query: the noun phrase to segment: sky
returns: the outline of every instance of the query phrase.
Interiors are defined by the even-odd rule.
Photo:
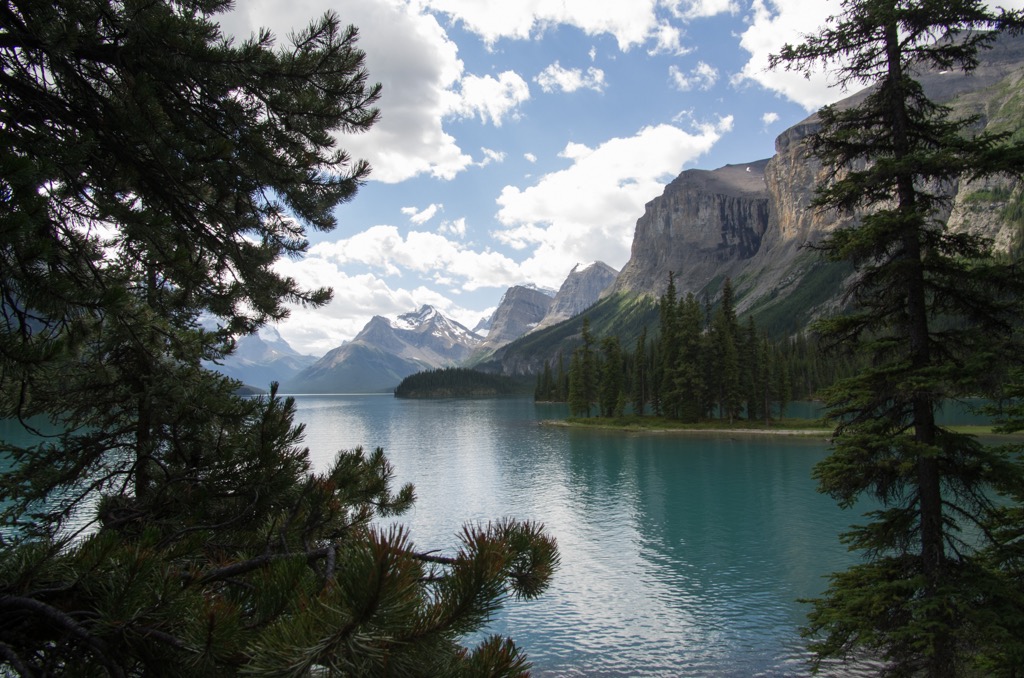
[[[686,169],[709,169],[770,158],[777,135],[823,106],[848,94],[830,84],[829,75],[767,70],[769,55],[819,28],[841,8],[836,0],[237,0],[232,13],[219,17],[224,33],[243,39],[264,26],[286,47],[289,36],[329,10],[358,28],[370,82],[381,82],[380,120],[367,134],[339,136],[339,146],[372,164],[372,175],[353,200],[337,207],[338,227],[330,233],[310,233],[310,248],[304,259],[279,261],[278,269],[307,287],[332,286],[335,299],[320,309],[296,308],[276,329],[297,351],[319,356],[353,338],[375,314],[392,318],[428,304],[471,329],[492,312],[509,286],[529,283],[556,291],[574,266],[600,260],[620,271],[628,260],[636,221],[669,181]]]

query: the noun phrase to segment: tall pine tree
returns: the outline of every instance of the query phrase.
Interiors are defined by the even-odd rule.
[[[979,53],[998,37],[989,29],[1020,28],[1020,15],[992,12],[977,1],[845,0],[842,13],[819,33],[773,57],[773,64],[802,70],[829,64],[841,85],[872,85],[865,99],[848,108],[829,106],[820,111],[821,129],[809,138],[810,150],[834,172],[819,190],[814,206],[857,217],[831,234],[820,246],[830,259],[853,262],[858,272],[848,297],[852,312],[825,322],[820,328],[833,343],[855,346],[869,356],[866,369],[833,388],[828,403],[837,423],[833,453],[814,470],[822,490],[849,507],[865,494],[882,503],[867,525],[853,528],[843,539],[868,557],[864,563],[834,575],[826,595],[815,602],[808,629],[818,661],[861,655],[883,659],[887,675],[967,676],[992,640],[1019,626],[1024,609],[1002,606],[1005,616],[986,613],[986,602],[1011,600],[1004,575],[977,554],[992,532],[974,530],[988,521],[993,511],[993,488],[1022,474],[1021,468],[999,452],[937,424],[936,412],[946,401],[987,391],[991,376],[1020,355],[1014,331],[1019,322],[1022,287],[1018,271],[994,261],[989,241],[949,229],[943,219],[950,189],[963,179],[1022,169],[1023,147],[1005,145],[1006,138],[975,132],[973,119],[952,120],[948,109],[931,102],[915,78],[922,68],[973,70]],[[1015,667],[987,665],[986,670],[1012,675]]]

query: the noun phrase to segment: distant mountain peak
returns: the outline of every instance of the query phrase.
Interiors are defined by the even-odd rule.
[[[483,339],[457,322],[448,318],[433,306],[425,304],[416,310],[405,313],[392,320],[381,316],[374,316],[351,342],[333,350],[296,377],[288,387],[295,392],[377,392],[391,390],[406,376],[425,369],[455,366],[470,355]]]

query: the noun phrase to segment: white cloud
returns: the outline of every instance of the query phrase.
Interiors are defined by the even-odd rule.
[[[443,209],[443,205],[439,204],[432,204],[422,210],[414,207],[406,207],[401,210],[403,214],[409,215],[411,222],[418,225],[424,223],[434,217],[439,209]]]
[[[532,163],[536,163],[537,159],[537,157],[535,154],[527,152],[526,154],[525,152],[523,157],[529,162]]]
[[[669,71],[670,80],[677,89],[685,92],[696,88],[705,91],[711,89],[718,80],[718,70],[701,60],[688,74],[684,72],[675,65],[670,66]]]
[[[483,77],[471,75],[465,77],[461,80],[459,92],[450,92],[445,95],[448,100],[448,113],[461,118],[479,117],[482,123],[490,122],[499,128],[506,116],[515,117],[518,106],[530,98],[529,87],[525,80],[513,71],[504,71],[496,78],[489,75]]]
[[[588,55],[592,63],[596,60],[597,51],[595,46],[591,46],[590,50],[588,51]]]
[[[825,24],[828,17],[841,11],[839,0],[753,0],[748,29],[741,34],[740,46],[752,56],[733,80],[734,84],[752,81],[812,111],[841,98],[845,95],[841,89],[830,87],[828,76],[823,72],[812,73],[808,78],[803,72],[787,71],[783,68],[768,70],[769,56],[778,53],[785,44],[800,43],[802,35],[812,34]]]
[[[671,125],[648,126],[629,138],[613,138],[593,149],[581,144],[568,144],[560,155],[573,161],[571,167],[542,176],[534,185],[524,189],[506,185],[498,199],[498,219],[505,228],[495,232],[494,236],[509,246],[523,250],[534,249],[528,259],[522,263],[523,279],[557,288],[566,277],[565,262],[601,260],[619,269],[628,258],[635,222],[643,212],[645,202],[661,193],[667,180],[677,175],[682,168],[708,151],[732,126],[732,117],[726,117],[713,124],[705,124],[690,132]]]
[[[762,121],[766,127],[773,124],[779,120],[779,115],[774,112],[767,112],[762,115]]]
[[[466,218],[460,218],[453,221],[443,221],[438,230],[440,234],[446,233],[454,235],[461,238],[465,237],[467,229]]]
[[[483,147],[482,146],[481,151],[484,157],[480,162],[476,163],[482,167],[486,166],[492,163],[502,163],[506,158],[506,153]]]
[[[420,12],[406,2],[347,2],[342,19],[359,27],[360,35],[358,46],[366,52],[366,66],[370,81],[384,85],[379,105],[382,113],[380,121],[366,134],[341,136],[340,145],[354,157],[368,159],[373,167],[372,180],[394,183],[422,174],[448,180],[472,165],[472,158],[460,149],[455,139],[443,130],[443,117],[450,113],[451,94],[445,94],[457,86],[463,74],[463,64],[457,55],[457,47],[448,37],[434,16]],[[220,17],[222,25],[229,34],[244,38],[263,26],[275,32],[279,45],[286,45],[288,35],[308,24],[310,20],[336,8],[332,0],[295,0],[285,3],[275,0],[247,0],[236,3],[233,11]]]
[[[611,34],[616,38],[620,50],[625,51],[646,41],[657,26],[656,11],[657,0],[632,0],[626,3],[619,0],[518,0],[514,2],[482,2],[478,0],[422,0],[425,6],[448,15],[462,23],[466,29],[479,35],[487,43],[492,45],[501,38],[516,39],[528,39],[543,32],[547,27],[559,24],[574,26],[589,35]]]
[[[481,288],[506,287],[524,278],[518,264],[507,256],[490,250],[476,251],[439,233],[420,231],[410,231],[403,237],[394,225],[376,225],[349,238],[319,243],[310,248],[308,256],[325,260],[340,267],[353,264],[362,264],[381,271],[386,275],[396,276],[408,271],[427,275],[447,286],[458,284],[464,291],[473,291]],[[441,229],[446,233],[465,231],[465,223],[456,221]]]
[[[648,50],[649,55],[661,54],[665,53],[677,56],[684,55],[692,51],[692,48],[687,48],[682,46],[683,31],[666,21],[662,21],[657,27],[654,32],[654,46]]]
[[[605,83],[605,75],[602,69],[590,66],[585,73],[579,68],[569,69],[563,68],[557,61],[544,69],[539,75],[534,78],[544,92],[552,92],[558,89],[564,92],[572,92],[582,89],[590,89],[599,92],[603,90]]]

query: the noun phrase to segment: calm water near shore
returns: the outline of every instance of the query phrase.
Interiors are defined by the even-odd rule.
[[[543,522],[558,541],[563,562],[548,592],[537,601],[509,604],[487,631],[511,635],[528,653],[537,676],[787,676],[807,674],[799,630],[807,608],[796,600],[821,593],[825,575],[854,562],[836,536],[861,517],[859,511],[840,511],[829,498],[816,493],[810,470],[828,451],[824,439],[788,436],[637,434],[538,426],[539,420],[565,417],[564,407],[518,399],[414,401],[376,396],[297,396],[298,419],[307,424],[306,442],[318,467],[325,467],[338,449],[383,447],[395,468],[398,481],[416,484],[417,505],[402,518],[419,549],[451,551],[462,523],[510,516]]]

